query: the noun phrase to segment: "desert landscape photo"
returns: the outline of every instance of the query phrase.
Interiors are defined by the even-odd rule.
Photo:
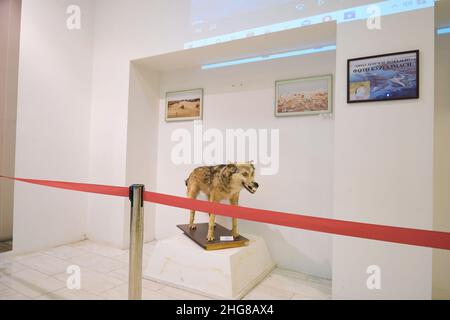
[[[202,99],[202,91],[190,91],[188,92],[174,93],[168,94],[167,99],[167,120],[186,119],[196,119],[201,117]]]
[[[196,99],[195,100],[191,100],[169,101],[168,104],[168,118],[181,118],[200,117],[200,99]]]
[[[305,81],[280,83],[278,87],[277,106],[277,114],[302,113],[328,111],[329,105],[329,97],[328,80],[313,80],[311,81]]]

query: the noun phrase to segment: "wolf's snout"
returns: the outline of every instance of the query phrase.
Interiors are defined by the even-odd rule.
[[[249,184],[243,183],[243,185],[247,190],[248,191],[253,194],[256,192],[259,187],[259,184],[255,182],[253,182]]]

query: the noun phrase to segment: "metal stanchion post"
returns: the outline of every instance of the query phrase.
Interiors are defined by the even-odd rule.
[[[131,214],[130,219],[130,239],[129,262],[129,287],[128,296],[129,300],[141,300],[142,296],[142,260],[143,244],[144,222],[144,211],[143,200],[145,185],[132,185],[130,188]]]

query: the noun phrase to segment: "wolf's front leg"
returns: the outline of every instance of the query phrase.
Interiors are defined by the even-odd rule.
[[[211,242],[215,240],[214,234],[215,220],[215,216],[214,214],[210,214],[209,224],[208,228],[207,241]]]
[[[207,241],[210,242],[214,241],[215,239],[214,235],[215,223],[215,215],[211,213],[209,215],[209,221],[207,237]],[[212,202],[218,202],[221,200],[216,199],[214,192],[209,195],[209,201]]]
[[[232,235],[234,239],[235,237],[235,240],[238,236],[239,238],[239,234],[237,230],[237,218],[232,218]]]
[[[237,230],[237,218],[232,218],[232,236],[235,238],[239,237],[239,234]],[[238,205],[239,199],[239,192],[232,197],[230,199],[230,204],[236,206]]]
[[[189,227],[191,230],[195,230],[196,229],[196,225],[194,224],[195,218],[195,211],[193,210],[190,211],[190,216]]]

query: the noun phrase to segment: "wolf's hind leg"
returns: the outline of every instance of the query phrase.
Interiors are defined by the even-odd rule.
[[[199,193],[199,189],[195,185],[193,186],[189,185],[188,188],[187,197],[192,199],[196,199]],[[196,225],[194,224],[195,216],[195,210],[191,210],[190,213],[189,227],[191,230],[195,230],[196,229]]]

